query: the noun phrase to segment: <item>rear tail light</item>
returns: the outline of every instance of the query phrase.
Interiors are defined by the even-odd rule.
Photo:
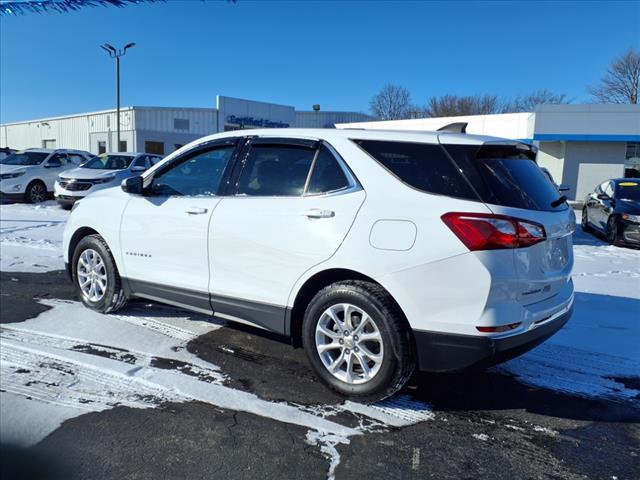
[[[539,242],[546,240],[546,234],[543,226],[536,223],[507,216],[489,214],[452,212],[442,215],[442,220],[465,245],[472,251],[484,250],[507,249],[527,247]]]
[[[481,332],[486,333],[499,333],[509,331],[514,329],[521,325],[521,322],[514,323],[500,326],[491,327],[483,326],[477,326],[476,329]]]

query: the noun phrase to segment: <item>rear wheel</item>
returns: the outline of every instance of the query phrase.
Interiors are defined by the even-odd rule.
[[[98,235],[90,235],[80,240],[73,254],[72,267],[73,281],[79,297],[86,306],[102,313],[110,313],[123,307],[127,300],[122,287],[120,277],[111,253],[104,239]]]
[[[618,226],[618,219],[613,215],[609,217],[607,224],[606,237],[608,242],[613,245],[618,246],[620,245],[619,231]]]
[[[582,211],[581,223],[581,227],[584,232],[589,232],[591,231],[591,227],[589,226],[587,209],[585,206]]]
[[[30,203],[40,203],[46,200],[47,196],[47,190],[46,185],[41,181],[37,180],[30,183],[27,187],[25,193],[25,200]]]
[[[303,324],[303,343],[310,362],[315,371],[328,386],[342,394],[363,401],[378,401],[390,396],[403,387],[412,374],[415,367],[410,331],[400,310],[387,292],[377,284],[361,281],[345,281],[332,284],[319,292],[308,305]]]

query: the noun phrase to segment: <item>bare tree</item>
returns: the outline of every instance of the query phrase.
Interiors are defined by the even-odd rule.
[[[614,59],[605,72],[599,84],[588,88],[588,90],[598,102],[622,104],[625,103],[634,104],[638,104],[640,79],[640,52],[630,47],[627,52],[620,56]]]
[[[456,116],[467,115],[477,115],[497,113],[501,110],[501,102],[497,96],[485,94],[485,95],[462,96],[450,95],[445,95],[438,97],[431,97],[428,101],[425,110],[426,115],[430,117]]]
[[[370,102],[370,109],[373,114],[382,120],[393,120],[407,118],[412,110],[411,98],[409,91],[405,88],[397,85],[387,84],[382,88],[380,92],[373,96]]]
[[[539,89],[527,95],[521,96],[520,94],[511,100],[505,101],[502,110],[503,113],[522,112],[530,112],[535,109],[536,105],[547,104],[566,104],[571,103],[571,99],[567,98],[567,94],[561,94],[555,93],[547,89]]]

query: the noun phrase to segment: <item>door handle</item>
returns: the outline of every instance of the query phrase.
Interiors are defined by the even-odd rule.
[[[208,211],[206,208],[198,207],[190,207],[185,210],[186,214],[193,215],[204,214]]]
[[[309,218],[330,218],[335,216],[335,212],[330,210],[312,209],[303,212],[303,216],[305,216]]]

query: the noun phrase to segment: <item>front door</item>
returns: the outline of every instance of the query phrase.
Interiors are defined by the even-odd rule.
[[[132,197],[125,209],[121,227],[121,243],[124,273],[134,294],[175,304],[188,306],[207,312],[211,311],[208,292],[209,272],[209,224],[212,214],[221,201],[218,192],[221,180],[235,150],[235,143],[227,142],[226,144],[210,146],[186,153],[155,172],[150,184],[146,187],[144,195]]]
[[[273,331],[284,333],[284,311],[293,285],[307,270],[331,257],[344,239],[365,197],[364,193],[349,172],[328,147],[312,141],[258,138],[253,140],[244,155],[234,192],[224,197],[214,212],[210,229],[212,251],[210,291],[214,310],[218,313],[243,319]]]

